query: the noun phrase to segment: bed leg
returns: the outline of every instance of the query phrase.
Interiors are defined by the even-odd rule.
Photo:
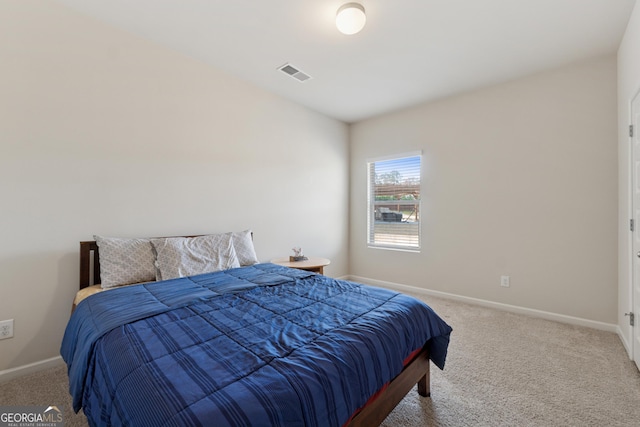
[[[427,371],[426,371],[424,376],[419,380],[417,384],[418,386],[418,394],[424,397],[430,397],[430,364],[428,364],[427,367]]]

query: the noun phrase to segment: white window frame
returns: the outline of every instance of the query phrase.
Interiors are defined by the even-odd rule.
[[[367,244],[369,248],[404,251],[415,252],[420,252],[422,244],[421,219],[421,195],[415,203],[417,207],[418,217],[416,223],[417,231],[416,235],[417,239],[417,244],[407,242],[404,244],[400,242],[394,243],[380,241],[376,241],[375,237],[376,215],[375,211],[376,206],[380,206],[380,202],[376,203],[374,194],[373,194],[375,182],[372,181],[376,178],[372,176],[372,165],[378,162],[382,162],[392,160],[399,160],[415,157],[419,157],[420,162],[419,175],[420,194],[422,192],[423,164],[423,158],[422,151],[411,152],[367,159]]]

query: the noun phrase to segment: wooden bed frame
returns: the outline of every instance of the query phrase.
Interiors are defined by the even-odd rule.
[[[423,347],[413,360],[408,363],[399,375],[394,378],[379,394],[375,400],[371,401],[350,420],[347,425],[351,427],[361,426],[365,427],[376,426],[380,424],[414,386],[416,384],[420,395],[424,397],[430,397],[430,361],[427,348]],[[80,280],[79,287],[82,289],[91,285],[100,283],[100,264],[98,247],[96,241],[80,241]],[[187,237],[198,237],[196,236],[183,236]]]

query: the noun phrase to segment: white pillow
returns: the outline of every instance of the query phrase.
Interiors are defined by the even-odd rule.
[[[149,239],[133,238],[135,239],[106,237],[95,235],[94,238],[98,246],[99,250],[101,284],[102,288],[109,288],[126,284],[154,281],[156,276],[154,263],[155,257],[151,243]]]
[[[232,242],[232,233],[202,236],[190,238],[182,237],[151,239],[151,243],[156,251],[157,280],[165,280],[240,267],[238,259]]]
[[[255,251],[251,229],[239,232],[233,232],[232,235],[234,248],[239,262],[241,266],[245,266],[257,264],[259,262]]]

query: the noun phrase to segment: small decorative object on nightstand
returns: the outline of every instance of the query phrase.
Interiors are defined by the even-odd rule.
[[[289,261],[293,262],[304,261],[309,259],[303,255],[303,251],[302,248],[298,247],[294,247],[293,249],[294,255],[289,257]]]
[[[291,261],[290,258],[292,257],[285,257],[281,258],[278,258],[271,260],[272,263],[286,267],[299,269],[314,272],[319,274],[323,274],[324,266],[330,265],[330,260],[325,258],[313,257],[309,257],[304,260],[298,261]]]

